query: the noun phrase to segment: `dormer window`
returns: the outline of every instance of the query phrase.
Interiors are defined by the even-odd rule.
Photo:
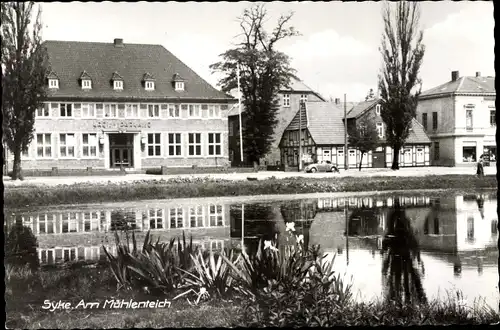
[[[59,88],[59,86],[58,79],[49,79],[48,82],[49,88],[53,88],[55,89]]]
[[[177,81],[179,82],[175,82],[175,90],[178,91],[183,91],[184,89],[184,82],[183,82]]]
[[[91,89],[92,87],[91,80],[87,79],[83,79],[85,80],[82,80],[82,89]]]
[[[113,89],[116,90],[123,90],[123,79],[116,71],[112,73],[111,81],[113,85]]]
[[[155,89],[155,80],[153,76],[149,73],[145,73],[143,77],[143,81],[145,90],[151,91]]]
[[[83,71],[80,77],[81,84],[81,88],[84,89],[91,89],[92,87],[92,83],[91,78],[87,72],[85,71]]]
[[[173,86],[176,92],[177,91],[184,91],[185,89],[185,79],[184,79],[177,73],[176,72],[173,76],[172,81]]]
[[[59,87],[59,80],[57,75],[52,71],[50,71],[47,76],[48,83],[48,87],[51,89],[58,89]]]
[[[145,84],[145,89],[148,90],[154,90],[155,88],[154,82],[152,81],[146,81]]]
[[[114,90],[123,90],[123,81],[119,80],[115,80],[114,83]]]

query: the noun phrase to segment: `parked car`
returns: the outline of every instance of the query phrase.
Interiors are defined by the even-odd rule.
[[[318,172],[334,172],[338,173],[339,171],[336,165],[332,164],[331,161],[320,161],[322,162],[313,163],[306,166],[304,170],[311,173]]]

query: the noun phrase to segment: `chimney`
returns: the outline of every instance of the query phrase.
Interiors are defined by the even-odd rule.
[[[115,38],[114,41],[114,46],[117,47],[124,47],[123,43],[123,39],[119,38]]]
[[[451,75],[452,79],[452,81],[454,81],[458,80],[459,76],[459,71],[452,71]]]
[[[476,73],[476,77],[481,77],[481,73],[479,71],[477,72]]]

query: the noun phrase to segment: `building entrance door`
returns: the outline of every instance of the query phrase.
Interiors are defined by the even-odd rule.
[[[425,160],[424,155],[424,148],[420,147],[419,146],[416,150],[416,162],[420,164],[420,163],[424,163]]]
[[[110,168],[118,168],[122,167],[126,168],[130,168],[134,166],[133,161],[133,134],[109,134],[110,144]]]
[[[385,168],[385,151],[383,147],[378,147],[372,153],[372,167],[375,168]]]

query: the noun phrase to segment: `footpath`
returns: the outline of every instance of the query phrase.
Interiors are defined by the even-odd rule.
[[[206,178],[230,180],[236,181],[250,178],[258,180],[264,180],[273,177],[280,179],[298,177],[312,178],[354,177],[392,176],[407,177],[437,175],[475,175],[475,167],[470,166],[468,167],[434,167],[402,168],[396,171],[387,168],[381,169],[374,169],[372,168],[360,170],[356,169],[340,170],[340,173],[315,173],[293,172],[266,171],[246,173],[238,173],[229,171],[225,173],[207,174],[188,174],[166,175],[128,174],[121,176],[113,175],[107,176],[103,175],[99,176],[69,176],[47,177],[27,177],[23,181],[19,180],[13,181],[10,177],[4,176],[3,181],[5,188],[18,186],[52,186],[78,184],[91,184],[124,183],[138,181],[154,181],[175,179],[182,178]],[[496,175],[497,171],[495,166],[484,167],[485,175]]]

